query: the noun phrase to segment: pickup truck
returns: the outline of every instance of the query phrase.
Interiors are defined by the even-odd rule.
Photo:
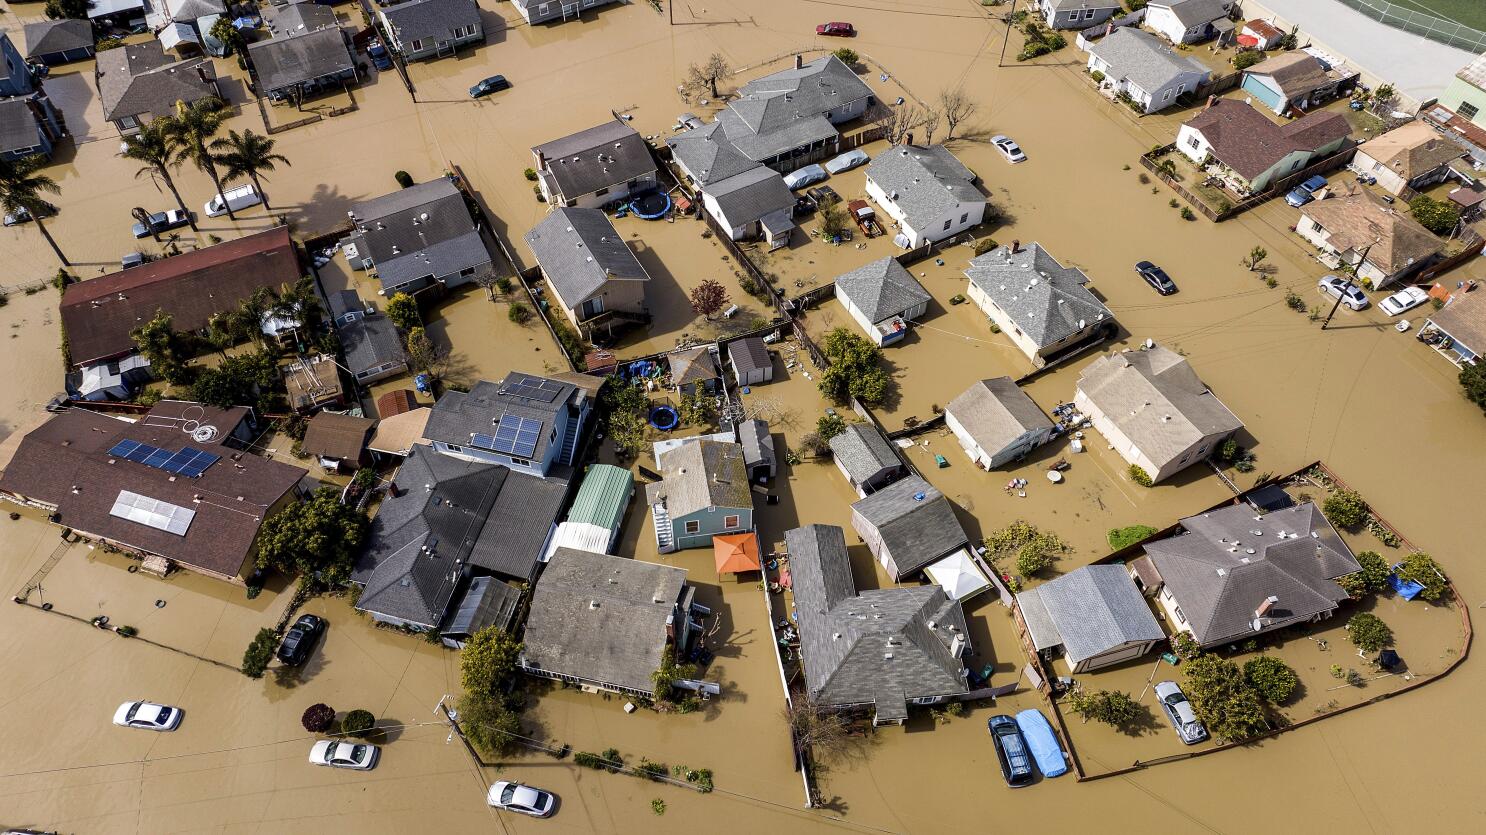
[[[871,238],[883,235],[883,230],[875,216],[875,211],[863,200],[858,199],[850,202],[848,208],[853,219],[866,237]]]
[[[152,213],[148,216],[149,225],[137,222],[132,226],[134,237],[138,239],[190,224],[190,219],[187,213],[179,209],[170,209],[164,212]]]

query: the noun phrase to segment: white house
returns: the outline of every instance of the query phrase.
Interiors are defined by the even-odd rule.
[[[925,243],[945,240],[983,221],[987,200],[975,184],[979,179],[942,145],[928,146],[898,145],[878,155],[866,168],[866,191],[898,225],[899,232],[894,241],[904,248],[915,248]]]
[[[1036,6],[1049,27],[1055,29],[1085,29],[1098,24],[1121,12],[1123,5],[1113,0],[1037,0]]]
[[[945,411],[946,425],[955,436],[963,450],[977,466],[990,470],[1025,456],[1034,449],[1052,438],[1054,425],[1031,398],[1008,376],[977,381],[949,403]]]
[[[907,334],[913,322],[924,315],[931,296],[895,258],[886,257],[837,277],[835,282],[837,299],[872,341],[880,346],[898,341]]]
[[[705,210],[735,241],[763,238],[771,250],[786,246],[795,225],[793,214],[795,198],[779,174],[765,166],[758,166],[723,180],[707,185],[702,195]]]
[[[1167,637],[1127,570],[1120,565],[1089,565],[1017,595],[1017,605],[1034,646],[1046,659],[1061,654],[1070,674],[1078,674],[1134,660],[1148,653]]]
[[[1011,246],[998,247],[972,259],[966,273],[969,280],[967,295],[999,329],[1039,368],[1064,359],[1114,335],[1119,330],[1109,309],[1085,287],[1089,278],[1077,267],[1064,267],[1036,242],[1023,246],[1015,240]]]
[[[1185,93],[1192,93],[1210,78],[1210,72],[1194,59],[1179,55],[1151,35],[1133,27],[1124,27],[1116,30],[1090,47],[1087,67],[1090,73],[1098,73],[1104,77],[1095,76],[1102,88],[1127,95],[1142,106],[1144,113],[1158,112],[1171,106]]]
[[[1341,149],[1350,135],[1350,127],[1345,117],[1338,112],[1317,110],[1281,126],[1245,102],[1232,99],[1216,99],[1178,129],[1176,148],[1202,168],[1216,162],[1219,170],[1240,194],[1261,194],[1275,181]]]
[[[1146,6],[1145,25],[1175,44],[1199,43],[1215,37],[1224,31],[1233,32],[1233,22],[1226,20],[1233,6],[1233,0],[1154,0]]]

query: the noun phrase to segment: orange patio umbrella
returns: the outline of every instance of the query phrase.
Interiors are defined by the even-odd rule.
[[[718,573],[737,573],[760,570],[760,564],[758,542],[755,533],[749,532],[740,534],[726,535],[718,535],[713,537],[715,561]]]

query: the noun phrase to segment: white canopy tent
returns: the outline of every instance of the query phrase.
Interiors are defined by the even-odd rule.
[[[963,601],[978,594],[991,586],[991,583],[967,549],[962,549],[928,566],[925,570],[933,582],[941,586],[950,600]]]

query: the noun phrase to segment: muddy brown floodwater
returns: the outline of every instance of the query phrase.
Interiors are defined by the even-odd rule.
[[[630,833],[661,826],[735,833],[846,830],[937,833],[1013,829],[1127,832],[1243,831],[1275,823],[1306,831],[1479,830],[1486,729],[1474,718],[1486,668],[1472,659],[1442,682],[1254,746],[1082,786],[1065,777],[1013,793],[1002,787],[982,723],[989,714],[1039,705],[1026,691],[942,724],[922,720],[880,733],[820,775],[827,808],[806,812],[778,712],[782,697],[760,591],[715,575],[705,551],[673,555],[719,612],[721,698],[693,716],[623,715],[619,702],[560,690],[541,696],[526,721],[549,741],[714,770],[718,791],[708,796],[581,769],[540,754],[479,770],[434,719],[433,704],[458,688],[458,655],[369,625],[336,598],[308,604],[332,623],[327,641],[298,678],[249,680],[232,671],[246,636],[283,606],[282,594],[252,602],[191,577],[164,582],[128,573],[110,556],[58,548],[57,530],[29,514],[0,522],[0,583],[12,594],[58,554],[41,592],[57,611],[85,618],[104,612],[209,661],[114,636],[34,607],[0,607],[0,707],[14,720],[0,749],[0,823],[77,832],[561,831]],[[268,182],[275,208],[305,237],[343,222],[350,203],[393,190],[396,169],[423,181],[458,163],[510,242],[544,216],[523,176],[531,146],[625,112],[644,135],[663,136],[686,105],[674,90],[689,64],[718,51],[748,76],[782,66],[789,50],[841,46],[814,42],[813,25],[845,16],[861,33],[851,44],[898,88],[925,100],[959,83],[981,104],[970,137],[952,143],[1004,217],[985,231],[1000,240],[1036,241],[1089,274],[1136,346],[1147,337],[1185,352],[1206,383],[1243,419],[1261,471],[1287,472],[1320,457],[1449,571],[1468,605],[1477,605],[1486,582],[1471,512],[1486,492],[1486,440],[1479,411],[1460,398],[1453,367],[1371,311],[1343,312],[1325,333],[1282,303],[1288,287],[1310,300],[1323,269],[1289,229],[1298,214],[1278,200],[1220,225],[1181,220],[1166,189],[1139,182],[1138,154],[1172,138],[1189,111],[1139,119],[1096,95],[1071,47],[1034,64],[999,64],[1004,27],[972,0],[845,7],[788,0],[722,0],[655,11],[646,3],[606,7],[565,25],[524,26],[508,4],[485,4],[488,44],[458,57],[412,68],[418,101],[390,74],[356,88],[359,111],[274,135],[291,164]],[[961,520],[977,535],[1020,516],[1057,531],[1074,546],[1061,571],[1099,557],[1106,528],[1140,522],[1161,527],[1226,495],[1214,476],[1197,471],[1150,491],[1133,487],[1112,454],[1094,444],[1060,485],[1009,498],[998,487],[1008,475],[979,473],[960,458],[927,476],[962,507]],[[115,157],[118,138],[101,119],[89,62],[58,69],[50,83],[80,138],[46,169],[62,188],[50,229],[86,280],[140,244],[129,237],[130,207],[165,208],[170,200]],[[913,342],[890,350],[902,401],[880,415],[890,427],[945,403],[976,377],[1015,372],[1022,360],[962,307],[945,307],[969,253],[953,246],[923,279],[937,301]],[[0,313],[7,340],[0,434],[33,424],[61,383],[55,291],[12,292]],[[540,330],[509,328],[501,305],[467,293],[433,314],[472,375],[545,370],[556,349]],[[698,224],[624,224],[654,259],[664,322],[631,345],[637,352],[662,349],[695,325],[678,299],[697,279],[732,275],[716,244],[693,235]],[[373,710],[391,729],[381,766],[366,775],[309,768],[299,714],[312,702]],[[785,501],[758,514],[766,544],[801,522],[847,523],[851,495],[831,465],[807,462],[784,471],[775,487]],[[827,407],[801,372],[748,396],[776,416],[786,444],[798,441]],[[831,278],[873,252],[803,241],[770,261],[791,287]],[[481,801],[485,784],[508,777],[554,789],[563,805],[549,822],[495,816]],[[1004,609],[984,602],[970,609],[979,658],[1005,683],[1021,662]],[[47,279],[58,266],[33,226],[0,229],[5,286]],[[175,703],[187,711],[182,730],[164,736],[113,728],[107,719],[118,702],[139,697]],[[1083,359],[1033,380],[1027,390],[1044,409],[1070,397]],[[1443,664],[1450,628],[1412,629],[1406,651],[1426,670]],[[258,208],[202,223],[202,243],[266,227],[274,221]],[[655,559],[652,531],[638,503],[627,520],[620,553]],[[1073,731],[1092,757],[1116,767],[1134,755],[1127,743]],[[1159,299],[1132,272],[1140,259],[1160,262],[1182,291]],[[1267,247],[1279,286],[1271,290],[1237,263],[1255,243]],[[1014,136],[1031,160],[1009,167],[980,139],[996,132]],[[464,91],[473,81],[499,71],[514,89],[476,103]],[[176,180],[189,205],[200,207],[211,190],[202,174],[183,167]],[[42,16],[41,3],[17,3],[0,20],[7,33]],[[218,61],[230,100],[246,102],[241,70]],[[932,434],[909,454],[926,463],[949,439]],[[886,581],[858,558],[856,582],[865,587]],[[228,126],[263,130],[251,105]],[[1132,690],[1149,667],[1114,671]],[[839,178],[845,198],[860,189],[858,173]],[[1481,276],[1479,261],[1448,278]]]

